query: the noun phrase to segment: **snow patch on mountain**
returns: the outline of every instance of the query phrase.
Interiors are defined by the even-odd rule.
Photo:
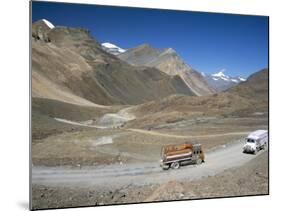
[[[43,22],[51,29],[55,28],[55,27],[52,23],[45,19],[42,19]]]
[[[237,78],[241,81],[246,81],[246,79],[241,77],[239,77]]]
[[[124,53],[126,50],[122,48],[118,47],[118,46],[108,42],[103,43],[101,44],[104,50],[114,55],[117,55],[121,53]]]

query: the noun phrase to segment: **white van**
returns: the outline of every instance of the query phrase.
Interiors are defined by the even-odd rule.
[[[246,139],[246,143],[243,147],[243,153],[252,153],[256,154],[259,150],[264,149],[266,148],[268,140],[268,131],[266,130],[258,130],[249,134]]]

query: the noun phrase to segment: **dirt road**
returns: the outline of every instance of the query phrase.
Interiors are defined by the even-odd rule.
[[[215,175],[227,169],[240,166],[255,158],[266,151],[261,151],[256,155],[242,153],[242,147],[244,143],[240,141],[239,141],[227,146],[223,146],[207,153],[206,154],[206,162],[200,165],[194,165],[184,166],[177,170],[173,170],[163,171],[160,167],[158,162],[148,163],[126,164],[127,165],[118,164],[95,167],[96,168],[90,167],[74,168],[68,167],[40,167],[34,166],[32,169],[32,183],[36,184],[52,186],[66,186],[70,187],[93,186],[101,186],[113,188],[117,188],[121,186],[133,184],[141,186],[143,185],[156,184],[173,180],[183,180],[188,181],[200,179],[200,178]]]
[[[132,114],[128,112],[131,108],[129,107],[130,108],[125,108],[116,113],[108,113],[104,114],[95,124],[92,120],[89,120],[81,122],[73,121],[65,119],[59,118],[53,118],[57,121],[68,124],[86,127],[101,129],[114,128],[118,127],[131,120],[135,119],[135,116]]]
[[[224,136],[241,135],[245,135],[250,133],[252,131],[240,132],[235,132],[225,133],[217,134],[199,135],[188,136],[186,135],[178,135],[170,134],[160,133],[155,131],[151,131],[140,129],[127,129],[127,130],[140,133],[151,135],[158,136],[168,137],[177,138],[196,138],[213,137]]]
[[[81,126],[94,128],[101,129],[113,128],[121,125],[126,122],[131,120],[134,119],[134,116],[130,116],[130,115],[124,112],[120,112],[126,109],[124,109],[119,112],[115,114],[109,114],[111,113],[106,114],[101,118],[100,119],[98,124],[94,125],[93,124],[93,123],[89,121],[79,122],[69,120],[58,118],[53,118],[56,120],[63,123]],[[173,138],[198,138],[213,137],[226,136],[241,135],[245,135],[250,133],[252,131],[237,132],[233,132],[217,134],[198,135],[194,136],[180,135],[170,134],[160,133],[155,131],[151,131],[140,129],[128,128],[130,129],[126,129],[126,130],[139,133],[156,136],[170,137]]]

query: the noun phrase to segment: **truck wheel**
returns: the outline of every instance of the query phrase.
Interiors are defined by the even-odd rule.
[[[198,165],[202,164],[202,159],[197,159],[196,164]]]
[[[255,155],[256,155],[258,150],[256,148],[253,153]]]
[[[162,168],[163,170],[167,170],[171,167],[168,165],[163,165]]]
[[[180,166],[179,162],[175,162],[171,164],[171,168],[174,169],[178,169]]]

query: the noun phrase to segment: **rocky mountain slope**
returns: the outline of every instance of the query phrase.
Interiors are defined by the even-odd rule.
[[[170,96],[163,99],[149,102],[131,108],[131,112],[135,114],[138,118],[130,123],[127,127],[138,127],[147,128],[155,122],[159,125],[160,124],[174,123],[198,117],[209,117],[219,116],[228,117],[226,116],[235,117],[243,117],[252,116],[258,114],[267,115],[268,111],[268,69],[263,69],[250,76],[247,81],[241,83],[236,86],[225,91],[208,96],[194,97],[179,95]]]
[[[267,105],[269,98],[269,75],[268,68],[265,68],[253,74],[248,77],[247,81],[243,82],[238,85],[227,90],[227,92],[239,95],[240,96],[249,99],[253,99]]]
[[[193,91],[185,85],[184,81],[177,75],[169,75],[153,67],[139,67],[133,66],[119,59],[115,56],[105,51],[102,47],[90,34],[89,30],[65,27],[49,27],[46,21],[41,20],[32,24],[32,96],[36,97],[52,99],[74,104],[85,105],[93,105],[100,104],[104,105],[121,104],[137,104],[152,100],[162,98],[174,94],[194,95]]]
[[[198,96],[211,94],[215,92],[213,88],[209,86],[202,75],[195,70],[190,66],[183,61],[174,49],[170,48],[164,49],[156,49],[147,44],[143,44],[135,48],[129,49],[125,52],[118,55],[119,58],[133,65],[140,66],[154,67],[169,75],[173,76],[178,75],[193,92],[194,94]]]

